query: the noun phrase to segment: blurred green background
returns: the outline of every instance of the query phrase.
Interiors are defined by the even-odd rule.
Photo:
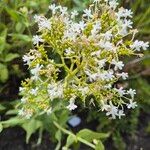
[[[75,9],[81,11],[85,8],[90,4],[91,0],[24,0],[0,0],[0,111],[1,117],[5,119],[4,113],[13,108],[15,102],[20,98],[18,95],[19,87],[22,80],[29,76],[29,72],[27,71],[27,67],[23,64],[22,57],[29,49],[33,47],[32,42],[32,35],[35,35],[37,26],[36,25],[33,18],[35,14],[43,14],[47,15],[50,13],[48,9],[49,4],[53,2],[69,7],[71,11]],[[94,121],[97,126],[93,128],[98,131],[104,132],[111,131],[111,137],[107,140],[105,142],[107,149],[114,149],[121,150],[125,149],[134,150],[142,148],[146,150],[150,149],[150,143],[147,141],[150,141],[150,54],[149,50],[144,52],[145,55],[141,58],[134,57],[129,59],[127,57],[126,62],[125,71],[129,72],[130,77],[126,82],[120,83],[133,88],[137,89],[137,94],[138,108],[128,114],[124,119],[112,121],[107,119],[104,115],[96,112],[84,110],[79,110],[78,115],[83,114],[86,112],[85,121],[91,126]],[[131,8],[134,13],[133,17],[134,27],[138,29],[139,33],[137,35],[137,39],[145,41],[150,41],[150,0],[120,0],[120,5],[130,9]],[[0,142],[4,138],[6,134],[0,134]]]

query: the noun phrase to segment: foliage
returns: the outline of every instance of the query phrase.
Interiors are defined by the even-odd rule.
[[[1,1],[0,2],[0,68],[1,72],[0,77],[0,82],[3,83],[7,81],[9,77],[9,75],[15,74],[19,76],[23,74],[22,69],[19,64],[18,61],[21,63],[19,60],[19,57],[24,54],[25,51],[31,47],[31,42],[32,38],[31,37],[33,31],[34,33],[33,26],[34,24],[33,19],[33,15],[38,12],[41,13],[43,12],[46,13],[46,7],[49,3],[51,1],[47,0],[40,1],[38,0],[32,1],[28,0],[24,2],[24,1],[13,0],[11,1],[3,0]],[[13,61],[13,60],[17,58],[17,61]]]
[[[35,132],[39,132],[39,136],[38,139],[37,144],[41,144],[42,137],[43,131],[47,131],[51,136],[51,142],[52,140],[55,144],[57,140],[58,142],[58,144],[56,146],[56,150],[59,149],[60,149],[62,142],[65,138],[65,137],[64,133],[68,135],[66,144],[64,147],[65,150],[69,148],[71,146],[78,142],[84,143],[84,144],[88,145],[96,150],[97,145],[101,145],[102,148],[100,149],[100,147],[97,148],[98,150],[102,150],[104,149],[103,145],[100,140],[109,137],[109,133],[100,133],[94,132],[88,129],[84,129],[78,132],[76,135],[72,132],[66,129],[67,127],[66,123],[68,120],[69,116],[69,112],[65,110],[64,111],[60,110],[48,116],[43,114],[43,115],[34,117],[29,120],[22,118],[18,117],[20,116],[15,116],[13,115],[17,115],[16,113],[16,109],[14,109],[6,112],[6,116],[8,115],[10,116],[11,115],[12,117],[9,118],[9,120],[3,121],[0,122],[0,131],[1,133],[3,129],[11,127],[18,126],[22,127],[26,132],[26,143],[28,143],[31,137],[31,135],[35,133]],[[18,105],[18,101],[17,103],[14,105]],[[93,140],[94,142],[96,144],[93,144]],[[2,108],[3,110],[3,105]]]

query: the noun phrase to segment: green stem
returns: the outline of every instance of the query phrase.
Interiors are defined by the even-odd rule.
[[[39,131],[39,136],[38,140],[37,145],[40,145],[42,141],[43,129],[44,128],[40,128]]]
[[[88,142],[80,137],[77,137],[77,140],[86,145],[87,145],[92,148],[95,149],[95,145]]]

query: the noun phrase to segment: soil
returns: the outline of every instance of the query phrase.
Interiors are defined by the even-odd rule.
[[[20,128],[11,128],[4,130],[0,135],[0,150],[54,150],[54,145],[52,145],[49,139],[48,135],[45,134],[43,137],[43,140],[41,145],[37,146],[36,147],[36,142],[35,138],[32,139],[29,144],[26,144],[25,139],[25,132]]]
[[[150,150],[150,133],[149,135],[146,131],[146,127],[148,126],[148,122],[150,121],[150,114],[147,114],[143,112],[143,114],[142,112],[139,118],[140,122],[139,120],[140,125],[139,123],[137,131],[135,138],[134,136],[134,140],[130,140],[130,137],[127,138],[128,141],[127,142],[128,146],[129,145],[127,150]]]

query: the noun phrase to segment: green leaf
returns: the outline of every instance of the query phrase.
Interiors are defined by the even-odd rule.
[[[3,105],[0,104],[0,111],[2,111],[6,109]]]
[[[5,8],[5,9],[10,16],[12,20],[19,22],[20,19],[21,21],[21,16],[20,15],[18,11],[17,13],[17,11],[12,9],[8,7]]]
[[[68,120],[68,115],[69,115],[67,110],[65,110],[61,111],[61,113],[59,114],[59,118],[58,122],[63,126],[65,125]]]
[[[21,40],[25,42],[30,42],[32,40],[30,36],[22,34],[11,34],[9,35],[13,37],[13,40]]]
[[[72,135],[70,135],[67,137],[67,141],[65,147],[69,148],[73,143],[77,141],[76,137]]]
[[[56,140],[57,138],[58,143],[55,149],[55,150],[59,150],[61,146],[61,142],[62,134],[60,130],[58,130],[55,135]]]
[[[3,128],[2,124],[0,122],[0,134],[2,132]]]
[[[9,110],[4,114],[7,115],[16,115],[18,112],[18,110],[14,109],[10,110]]]
[[[5,62],[9,62],[13,60],[14,59],[19,57],[19,54],[15,53],[8,53],[5,58]]]
[[[26,143],[28,143],[30,138],[32,134],[36,132],[36,130],[38,130],[41,126],[42,128],[42,122],[34,119],[30,119],[32,120],[28,120],[26,123],[22,124],[22,128],[26,131]]]
[[[30,7],[38,7],[38,3],[37,3],[33,1],[27,1],[27,6]]]
[[[100,140],[98,139],[104,139],[108,137],[109,137],[109,133],[100,133],[94,132],[88,129],[84,129],[80,131],[77,133],[77,136],[82,138],[89,142],[93,142],[94,139]]]
[[[4,49],[5,49],[6,43],[7,29],[3,29],[3,31],[0,31],[1,32],[0,35],[0,52],[1,54]]]
[[[126,143],[125,143],[123,138],[119,131],[115,130],[117,131],[114,133],[112,138],[114,143],[115,147],[120,150],[125,150],[126,148]]]
[[[20,124],[24,123],[25,120],[18,117],[13,117],[8,120],[0,122],[2,123],[4,128],[13,127],[17,125],[22,125]]]
[[[7,66],[1,63],[0,64],[0,80],[1,82],[5,82],[8,78],[8,71]]]
[[[105,149],[103,144],[100,140],[96,146],[95,150],[105,150]]]
[[[150,134],[150,123],[149,121],[147,128],[146,127],[146,132]]]
[[[16,31],[20,33],[22,33],[23,30],[24,32],[24,27],[22,23],[18,22],[16,25]]]

